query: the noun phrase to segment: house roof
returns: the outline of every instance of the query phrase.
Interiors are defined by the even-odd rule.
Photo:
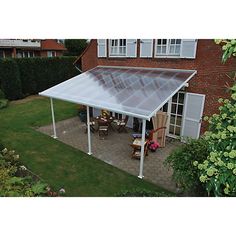
[[[41,43],[41,50],[56,50],[65,51],[66,49],[63,44],[57,42],[56,40],[52,39],[45,39],[47,40],[42,40]]]
[[[148,120],[155,115],[158,110],[177,92],[196,74],[196,70],[187,70],[156,68],[124,67],[115,67],[99,66],[72,78],[38,94],[44,96],[59,99],[101,109],[105,109],[111,111],[131,116]]]

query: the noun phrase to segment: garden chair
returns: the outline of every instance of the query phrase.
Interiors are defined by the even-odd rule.
[[[133,143],[130,145],[133,149],[131,157],[132,158],[140,159],[141,155],[141,138],[138,138],[134,139]],[[149,140],[145,140],[144,149],[144,156],[147,156],[148,154],[148,146]]]
[[[99,136],[100,138],[104,137],[108,135],[108,130],[109,124],[108,126],[108,121],[106,121],[98,120],[98,130]]]
[[[125,128],[127,124],[129,116],[126,115],[124,119],[120,120],[116,120],[115,122],[117,126],[117,130],[119,133],[123,131],[126,132],[127,132],[126,128]]]
[[[91,122],[90,120],[90,130],[93,134],[96,130],[95,127],[96,123],[93,119]],[[85,122],[86,126],[85,134],[86,133],[88,132],[88,127],[87,122]]]
[[[165,147],[166,135],[166,126],[168,117],[166,112],[164,112],[158,111],[156,117],[155,117],[152,118],[153,124],[154,129],[149,133],[149,141],[153,140],[157,141],[160,145],[160,147]]]

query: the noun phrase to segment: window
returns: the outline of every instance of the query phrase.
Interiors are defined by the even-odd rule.
[[[27,58],[34,57],[34,52],[32,51],[17,51],[16,57],[19,58]]]
[[[5,58],[5,54],[3,50],[0,50],[0,58]]]
[[[179,92],[172,97],[170,112],[170,119],[169,134],[171,134],[175,136],[180,136],[181,132],[182,120],[183,113],[184,101],[185,93],[181,92]]]
[[[115,56],[122,57],[126,56],[126,48],[127,44],[126,39],[111,39],[110,42],[110,48],[109,53],[110,51],[110,56]]]
[[[48,57],[56,57],[56,52],[54,51],[48,51],[47,54]]]
[[[156,56],[170,56],[176,57],[180,56],[181,40],[182,39],[156,39]]]

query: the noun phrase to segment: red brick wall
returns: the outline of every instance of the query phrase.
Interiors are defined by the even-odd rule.
[[[48,57],[47,52],[50,51],[50,50],[47,51],[48,50],[45,51],[40,51],[40,56],[43,57],[47,57],[47,55]],[[63,56],[63,51],[56,51],[56,55],[57,57],[62,56]],[[53,51],[54,51],[56,50],[51,50]]]
[[[139,41],[138,43],[137,58],[97,58],[97,44],[96,40],[93,40],[89,48],[82,57],[82,70],[85,71],[98,65],[115,66],[121,66],[154,67],[185,69],[193,69],[197,70],[197,75],[194,76],[189,83],[189,87],[186,91],[190,92],[204,94],[206,95],[204,110],[204,115],[211,115],[218,111],[218,99],[221,97],[228,97],[225,86],[226,82],[232,85],[232,81],[226,75],[226,73],[236,70],[236,59],[229,59],[226,64],[222,64],[221,61],[222,52],[221,47],[215,44],[213,40],[203,39],[205,40],[198,40],[196,58],[194,59],[174,59],[152,58],[154,59],[139,58]],[[201,133],[205,130],[206,124],[203,123]]]

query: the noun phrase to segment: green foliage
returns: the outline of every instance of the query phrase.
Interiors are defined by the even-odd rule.
[[[22,89],[21,84],[19,70],[16,61],[13,59],[1,59],[0,62],[0,72],[1,70],[0,77],[0,87],[1,89],[4,93],[7,99],[12,100],[22,98]]]
[[[78,74],[78,72],[73,64],[75,57],[55,57],[53,58],[24,58],[16,59],[19,68],[20,74],[20,78],[22,82],[22,91],[25,96],[32,94],[35,94],[55,85],[60,83]]]
[[[236,56],[236,39],[217,39],[216,38],[215,43],[218,44],[222,45],[222,49],[224,52],[222,57],[222,61],[224,64],[227,60],[228,59],[232,56]]]
[[[56,57],[52,58],[29,58],[5,59],[0,59],[0,70],[1,72],[0,77],[1,87],[5,94],[7,99],[14,100],[20,98],[24,95],[25,96],[35,94],[55,85],[60,83],[78,74],[78,72],[73,64],[75,57]],[[3,70],[4,73],[2,73],[2,68]]]
[[[33,179],[29,176],[24,177],[20,177],[16,175],[19,168],[19,162],[18,164],[19,156],[20,155],[15,154],[15,151],[13,150],[10,151],[5,148],[0,152],[0,197],[21,197],[25,196],[29,197],[34,196],[43,196],[46,194],[47,190],[47,184],[43,183],[39,181],[33,181]]]
[[[167,158],[164,164],[172,167],[173,171],[173,178],[176,183],[181,186],[184,191],[193,193],[197,195],[204,195],[204,189],[203,185],[199,180],[198,170],[196,168],[193,164],[193,161],[196,160],[200,162],[204,160],[208,154],[208,143],[203,139],[201,138],[197,140],[191,139],[186,140],[187,143],[174,150]]]
[[[136,188],[138,189],[129,190],[125,190],[120,192],[115,195],[117,197],[169,197],[174,195],[165,192],[149,191],[151,190]]]
[[[0,99],[4,99],[5,97],[5,95],[1,89],[0,90]]]
[[[83,51],[86,48],[87,44],[87,40],[85,39],[66,39],[65,42],[65,47],[67,48],[67,52],[65,52],[64,56],[79,56]]]
[[[200,176],[200,181],[206,184],[206,189],[208,193],[217,196],[236,196],[236,83],[231,89],[231,99],[219,99],[219,103],[222,105],[219,108],[219,114],[214,114],[211,118],[205,117],[205,118],[209,123],[209,130],[205,134],[205,139],[208,143],[210,152],[205,161],[198,163],[197,166],[201,175]]]
[[[8,100],[6,99],[0,99],[0,109],[6,108],[8,105]]]

